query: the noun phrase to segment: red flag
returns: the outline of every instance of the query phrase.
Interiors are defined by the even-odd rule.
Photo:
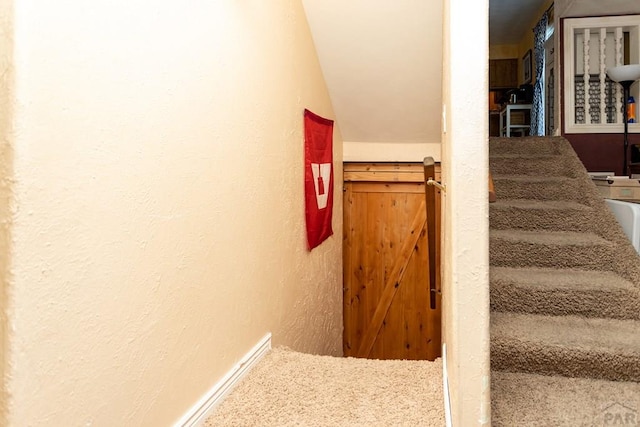
[[[333,234],[332,225],[333,193],[333,154],[332,149],[333,121],[319,116],[305,109],[304,114],[305,142],[305,201],[308,249],[312,250]]]

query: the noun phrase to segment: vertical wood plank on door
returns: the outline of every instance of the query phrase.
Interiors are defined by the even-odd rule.
[[[374,262],[376,264],[382,266],[379,285],[387,282],[393,266],[391,262],[397,255],[397,247],[392,244],[396,240],[395,229],[392,225],[394,220],[393,214],[402,202],[386,192],[384,193],[374,193],[369,196],[373,198],[379,198],[385,201],[385,205],[380,207],[376,214],[380,219],[380,225],[382,232],[377,242],[379,250],[379,253]],[[398,319],[391,317],[384,320],[380,329],[378,339],[371,350],[371,354],[383,354],[389,348],[393,348],[397,346],[398,337],[386,332],[393,330]],[[384,291],[383,286],[380,286],[380,293],[377,295],[376,308]],[[371,319],[375,313],[375,308],[370,317]]]
[[[409,232],[410,225],[416,213],[409,194],[393,192],[393,186],[387,185],[384,193],[376,193],[379,198],[385,200],[385,206],[381,208],[378,214],[382,221],[380,226],[384,231],[379,240],[380,254],[376,260],[371,260],[374,265],[380,265],[384,273],[380,283],[386,284],[393,279],[395,261],[401,256],[402,242]],[[379,358],[386,354],[390,355],[394,358],[402,358],[405,336],[401,332],[404,322],[404,312],[400,310],[394,310],[390,306],[382,320],[382,325],[368,357]],[[384,298],[384,285],[382,287],[375,308]],[[402,292],[405,287],[401,286],[395,292]],[[406,268],[403,274],[407,276]],[[408,249],[412,252],[412,248]]]
[[[347,285],[347,283],[357,283],[358,279],[353,267],[353,260],[358,257],[359,248],[352,245],[354,238],[353,234],[354,230],[351,220],[353,217],[353,197],[352,186],[345,185],[343,191],[344,191],[343,202],[343,329],[343,352],[346,354],[351,352],[351,337],[357,333],[351,328],[354,326],[351,320],[354,310],[357,310],[357,304],[355,301],[355,293],[352,287]]]
[[[367,225],[370,220],[368,213],[368,198],[366,194],[354,192],[354,213],[360,216],[360,218],[354,217],[354,223],[360,222],[365,227],[355,226],[354,239],[353,245],[357,245],[360,249],[360,253],[357,262],[361,275],[360,279],[354,288],[359,302],[359,310],[355,312],[356,317],[355,321],[359,332],[358,337],[358,341],[354,343],[354,351],[357,350],[359,341],[364,333],[363,328],[367,318],[369,306],[368,301],[368,294],[374,291],[370,283],[375,279],[371,275],[370,267],[366,263],[367,253],[371,250],[363,239]]]
[[[382,259],[378,242],[381,241],[383,233],[382,226],[383,222],[379,213],[385,210],[387,205],[387,198],[366,193],[367,202],[366,227],[360,241],[364,242],[366,250],[365,256],[363,262],[367,267],[367,272],[368,276],[367,285],[368,292],[367,299],[367,307],[361,318],[362,330],[362,335],[360,345],[362,345],[362,340],[366,339],[367,330],[366,326],[369,320],[373,318],[375,312],[382,294],[386,268]],[[374,266],[382,264],[382,268],[374,268]]]

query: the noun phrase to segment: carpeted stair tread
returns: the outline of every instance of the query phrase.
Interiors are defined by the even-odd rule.
[[[534,154],[527,155],[511,154],[496,154],[489,157],[489,163],[492,174],[497,175],[509,175],[513,174],[522,175],[545,176],[563,176],[575,178],[577,175],[575,170],[567,165],[568,161],[565,156],[558,155]]]
[[[602,347],[609,351],[619,351],[632,354],[636,352],[640,357],[640,322],[635,320],[626,320],[591,318],[576,316],[552,316],[509,313],[495,313],[491,320],[492,335],[499,337],[507,336],[511,339],[518,339],[524,342],[543,341],[552,346],[561,346]]]
[[[561,137],[548,137],[546,138],[516,138],[490,138],[490,153],[495,154],[518,154],[522,155],[533,154],[547,154],[554,155],[566,153],[566,147],[561,144],[567,140]]]
[[[551,210],[555,211],[562,210],[575,210],[587,212],[591,212],[593,209],[586,205],[574,201],[556,200],[558,201],[551,200],[543,201],[535,199],[504,199],[502,200],[498,200],[490,205],[491,208],[497,208],[501,209],[510,208],[540,210]]]
[[[633,284],[627,280],[611,272],[605,271],[591,271],[564,269],[542,268],[523,268],[491,267],[490,273],[492,281],[501,281],[543,288],[556,288],[561,287],[567,290],[594,289],[600,288],[604,285],[610,289],[629,290],[634,289]]]
[[[529,183],[546,182],[551,182],[557,184],[561,184],[574,181],[575,178],[565,176],[551,175],[553,176],[545,175],[530,175],[516,174],[510,173],[512,174],[493,174],[493,180],[507,180],[516,181],[527,184]]]
[[[529,175],[503,175],[493,174],[495,189],[498,200],[507,199],[522,199],[578,201],[584,200],[584,194],[580,190],[583,184],[581,180],[565,176]]]
[[[623,425],[635,425],[640,411],[640,383],[615,381],[585,378],[572,378],[524,373],[516,373],[493,371],[491,377],[492,423],[493,427],[506,427],[517,426],[528,427],[551,426],[561,427]]]
[[[562,159],[565,157],[561,154],[535,153],[525,153],[521,154],[517,153],[495,153],[493,152],[489,154],[489,160],[514,159],[527,159],[535,161],[540,160],[547,162],[552,161],[557,161]]]
[[[640,321],[591,318],[575,316],[552,316],[493,312],[491,318],[491,357],[492,369],[513,372],[526,372],[575,377],[588,377],[619,381],[640,381],[640,336],[637,332],[640,328]]]
[[[561,232],[518,230],[490,230],[490,266],[503,267],[572,268],[594,270],[609,270],[616,271],[614,244],[592,233]]]
[[[629,281],[611,272],[603,271],[588,271],[567,269],[491,267],[490,273],[491,289],[491,309],[495,311],[537,314],[544,314],[552,316],[569,315],[579,315],[587,317],[607,317],[615,319],[640,319],[640,291]]]
[[[540,231],[518,230],[491,230],[490,235],[491,239],[498,239],[510,242],[520,242],[531,245],[566,246],[589,246],[596,245],[613,246],[610,242],[592,233]]]
[[[495,229],[537,229],[582,232],[591,230],[590,221],[593,211],[592,207],[577,202],[556,200],[501,199],[500,199],[490,205],[490,228]]]

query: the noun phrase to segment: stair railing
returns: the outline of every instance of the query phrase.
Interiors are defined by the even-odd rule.
[[[436,299],[439,292],[436,285],[436,274],[439,267],[436,262],[436,250],[441,249],[436,247],[436,188],[442,192],[446,192],[446,186],[435,180],[435,162],[433,157],[425,157],[423,162],[424,168],[426,211],[427,217],[426,222],[428,246],[429,293],[430,309],[436,309]],[[496,202],[497,197],[491,172],[489,172],[488,181],[489,192],[488,197],[490,203]]]
[[[436,309],[436,300],[438,291],[436,285],[436,274],[439,267],[436,262],[436,188],[443,192],[446,190],[445,186],[435,180],[435,162],[433,157],[425,157],[423,162],[424,166],[425,192],[427,217],[426,222],[428,246],[428,260],[429,282],[429,293],[430,309]]]
[[[488,184],[489,188],[489,202],[492,203],[497,201],[497,198],[496,194],[493,180],[491,172],[489,172],[489,180]]]

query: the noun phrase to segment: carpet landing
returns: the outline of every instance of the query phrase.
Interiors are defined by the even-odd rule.
[[[490,164],[498,201],[490,206],[492,426],[572,426],[637,425],[640,421],[640,282],[640,260],[567,140],[563,138],[529,137],[525,138],[491,138],[490,143]]]
[[[442,378],[442,366],[440,358],[434,362],[390,360],[386,361],[311,355],[278,348],[270,351],[265,357],[214,411],[204,424],[208,427],[221,426],[435,426],[444,426]]]

